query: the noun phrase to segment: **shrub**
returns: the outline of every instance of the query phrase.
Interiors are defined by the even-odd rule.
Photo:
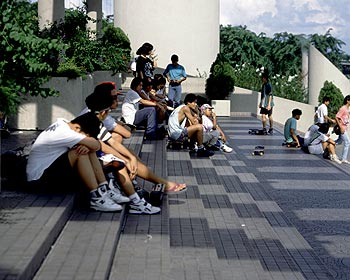
[[[330,99],[330,103],[328,107],[328,114],[330,118],[335,118],[335,116],[339,109],[343,104],[344,97],[340,89],[333,84],[332,82],[326,81],[325,80],[323,87],[321,88],[318,100],[321,105],[323,98],[323,97],[328,96]]]
[[[222,100],[227,98],[234,89],[234,78],[233,67],[229,63],[222,55],[218,54],[216,59],[213,63],[210,69],[210,73],[209,77],[206,82],[206,93],[207,97],[211,100],[216,100],[214,99]]]

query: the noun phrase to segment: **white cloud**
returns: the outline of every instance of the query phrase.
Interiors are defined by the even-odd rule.
[[[224,25],[230,24],[233,26],[242,25],[246,25],[248,29],[258,34],[263,32],[272,37],[274,33],[287,32],[297,34],[325,34],[329,28],[332,28],[331,34],[335,37],[345,42],[346,46],[342,48],[348,53],[350,53],[350,32],[348,32],[348,28],[350,16],[350,0],[261,0],[257,1],[249,0],[244,1],[238,0],[221,0],[221,16],[220,23]]]

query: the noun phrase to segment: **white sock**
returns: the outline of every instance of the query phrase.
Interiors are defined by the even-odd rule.
[[[135,192],[135,193],[129,196],[129,198],[131,201],[131,202],[135,204],[139,202],[140,200],[140,199],[139,195]]]

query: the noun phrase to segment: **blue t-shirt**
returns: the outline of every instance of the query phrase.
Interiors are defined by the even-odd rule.
[[[166,75],[169,74],[170,80],[179,80],[184,77],[185,79],[186,77],[186,73],[184,68],[182,65],[178,64],[175,66],[172,64],[168,64],[163,74],[164,76],[168,76]]]
[[[290,143],[294,141],[293,137],[292,139],[292,134],[290,132],[291,127],[296,133],[297,127],[297,120],[295,118],[291,117],[285,122],[284,129],[284,133],[285,141],[288,143]]]

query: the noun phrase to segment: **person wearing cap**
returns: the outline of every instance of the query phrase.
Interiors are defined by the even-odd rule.
[[[118,142],[122,143],[123,139],[125,138],[126,139],[131,137],[131,133],[129,129],[125,128],[122,124],[116,122],[116,121],[113,117],[108,114],[106,118],[102,121],[105,128],[110,132],[110,136],[114,138]],[[113,82],[107,81],[99,84],[95,87],[94,92],[100,93],[102,94],[105,92],[110,92],[110,94],[112,98],[112,104],[110,107],[111,110],[115,110],[118,106],[118,97],[121,93],[116,89],[116,84]],[[89,107],[85,107],[80,114],[80,115],[85,113],[89,111]],[[98,96],[95,97],[98,98]]]
[[[203,141],[207,148],[213,150],[221,150],[228,153],[232,152],[232,148],[226,144],[227,140],[225,135],[223,131],[217,123],[217,118],[212,106],[208,104],[203,104],[200,108],[202,116],[203,136]]]
[[[176,108],[180,103],[181,102],[182,88],[181,83],[187,79],[187,75],[184,67],[178,63],[179,59],[179,57],[175,54],[174,53],[171,57],[171,64],[168,64],[163,74],[166,78],[169,83],[169,89],[168,96],[169,100],[173,103],[172,107]]]
[[[123,168],[117,172],[117,179],[124,191],[128,196],[131,201],[130,206],[133,210],[129,213],[140,214],[153,214],[158,213],[160,209],[151,205],[143,200],[135,193],[132,181],[136,176],[138,176],[148,181],[158,184],[165,184],[165,192],[169,194],[182,192],[187,190],[186,184],[177,183],[158,176],[154,173],[131,151],[122,144],[114,139],[106,128],[102,127],[98,136],[101,146],[101,151],[108,156],[110,154],[116,157],[125,163],[125,168]],[[110,89],[107,87],[97,87],[91,95],[86,98],[86,104],[90,110],[96,112],[97,117],[102,121],[107,118],[106,114],[110,111],[111,104],[114,102],[110,93]],[[107,111],[99,112],[96,107],[101,102],[104,104],[99,107],[108,107]],[[114,196],[113,198],[117,201],[118,197]]]

